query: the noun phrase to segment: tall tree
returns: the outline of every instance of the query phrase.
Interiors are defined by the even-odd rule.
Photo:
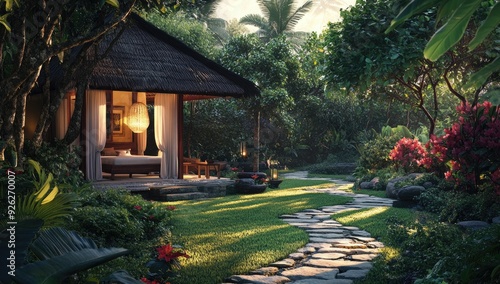
[[[250,14],[245,16],[240,19],[240,23],[251,25],[259,28],[258,33],[260,37],[266,41],[279,35],[285,34],[292,37],[298,35],[298,33],[293,31],[296,25],[312,7],[313,1],[307,1],[300,7],[296,8],[295,0],[256,0],[264,16],[256,14]]]
[[[169,2],[146,0],[114,0],[100,1],[76,0],[72,1],[54,0],[0,0],[0,87],[0,140],[15,141],[17,152],[22,152],[24,145],[24,123],[26,108],[26,98],[37,84],[41,75],[45,78],[42,93],[44,103],[43,111],[38,124],[34,141],[35,146],[40,144],[43,136],[60,104],[62,98],[68,89],[80,84],[80,94],[84,88],[85,84],[81,79],[92,69],[81,65],[88,51],[94,47],[108,32],[120,26],[128,17],[136,5],[149,5],[166,11],[168,7],[174,10],[181,2],[173,0]],[[50,66],[51,59],[58,57],[62,60],[62,66],[63,81],[56,90],[50,80],[52,68]],[[77,46],[81,47],[77,53],[69,52]]]
[[[427,117],[429,124],[429,135],[433,133],[441,109],[439,97],[443,95],[440,86],[447,86],[447,92],[453,94],[458,100],[464,102],[478,93],[470,90],[462,90],[464,78],[468,78],[472,73],[492,60],[487,55],[492,45],[485,44],[469,53],[464,52],[465,48],[463,42],[459,43],[454,49],[450,50],[439,60],[434,62],[424,57],[421,52],[430,36],[435,32],[433,18],[434,10],[427,10],[423,15],[409,20],[392,32],[385,35],[385,31],[389,26],[390,22],[401,8],[401,1],[387,0],[358,1],[356,5],[349,10],[342,13],[343,21],[337,24],[331,24],[325,35],[327,78],[330,84],[351,90],[353,88],[363,89],[368,96],[387,96],[418,109]],[[469,24],[474,25],[478,21],[473,21]],[[470,29],[466,32],[470,35]]]

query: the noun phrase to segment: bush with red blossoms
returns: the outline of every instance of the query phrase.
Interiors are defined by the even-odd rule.
[[[418,139],[414,139],[403,137],[398,141],[393,149],[389,155],[390,160],[395,164],[396,169],[402,169],[406,172],[417,172],[421,171],[422,162],[426,157],[426,149],[422,145]]]
[[[487,101],[472,107],[470,104],[463,104],[457,107],[460,116],[458,122],[454,123],[451,127],[445,130],[445,135],[440,138],[434,138],[432,149],[435,153],[434,157],[448,164],[448,171],[444,174],[446,179],[455,183],[456,187],[464,191],[474,193],[478,191],[479,186],[486,184],[491,184],[500,195],[500,122],[499,118],[500,110],[497,106],[493,106]],[[432,161],[425,161],[424,164],[430,165]]]
[[[144,283],[162,283],[171,277],[175,276],[175,271],[180,269],[181,267],[179,260],[180,256],[181,257],[189,258],[190,256],[183,251],[179,249],[175,249],[171,244],[167,244],[156,248],[153,259],[146,264],[149,270],[148,276],[141,279]]]

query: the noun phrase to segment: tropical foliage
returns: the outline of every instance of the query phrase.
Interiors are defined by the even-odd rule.
[[[295,0],[256,0],[264,16],[261,16],[257,14],[250,14],[245,16],[240,19],[240,23],[251,25],[256,27],[259,29],[257,32],[260,38],[266,41],[277,36],[285,34],[291,36],[296,36],[297,32],[292,31],[298,22],[312,7],[313,1],[307,1],[296,9]]]

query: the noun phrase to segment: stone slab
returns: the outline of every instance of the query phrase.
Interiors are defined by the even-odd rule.
[[[272,266],[280,268],[287,268],[291,267],[295,265],[295,260],[294,260],[290,258],[287,258],[280,261],[275,262],[269,265]]]
[[[360,279],[365,278],[369,271],[369,269],[359,269],[357,270],[348,270],[342,273],[340,273],[336,276],[340,279],[351,279],[355,280],[356,279]]]
[[[306,278],[316,278],[328,280],[329,279],[331,280],[336,278],[336,276],[339,272],[339,270],[334,268],[320,268],[307,266],[298,267],[298,268],[282,271],[281,275],[291,279],[292,280],[298,280]]]
[[[359,261],[339,260],[312,259],[310,259],[306,261],[305,260],[304,265],[316,267],[331,268],[337,268],[341,271],[345,271],[353,269],[371,269],[372,265],[370,262]]]
[[[282,276],[274,276],[254,275],[233,275],[228,279],[226,280],[235,283],[261,284],[280,284],[290,282],[290,279],[286,277]]]
[[[311,256],[313,258],[324,259],[328,259],[333,260],[342,258],[346,257],[346,254],[341,253],[337,253],[333,252],[334,253],[316,253]]]

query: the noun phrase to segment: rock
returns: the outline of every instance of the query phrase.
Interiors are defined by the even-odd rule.
[[[431,188],[435,186],[433,183],[428,181],[429,182],[425,182],[422,186],[426,189],[427,189]]]
[[[363,278],[368,274],[369,270],[367,269],[359,269],[357,270],[348,270],[345,272],[338,274],[338,278],[343,279],[359,279]]]
[[[361,182],[359,186],[361,190],[362,189],[372,189],[374,188],[374,184],[370,182]]]
[[[500,224],[500,216],[496,216],[498,217],[494,217],[492,220],[492,223],[495,224]]]
[[[290,279],[283,276],[275,276],[253,275],[233,275],[227,280],[232,282],[233,283],[241,283],[262,284],[278,284],[290,282]]]
[[[490,225],[486,222],[480,221],[461,221],[463,222],[458,222],[457,225],[465,229],[473,230],[484,229],[482,228],[486,228]]]
[[[261,268],[260,268],[250,272],[250,274],[263,275],[267,276],[274,275],[280,270],[276,267],[263,267]]]
[[[396,188],[396,183],[406,180],[409,177],[400,177],[393,179],[388,182],[386,188],[386,195],[388,198],[397,199],[398,188]]]
[[[273,263],[269,265],[272,266],[280,268],[286,268],[293,267],[295,265],[295,261],[293,259],[289,258],[278,261]]]
[[[312,277],[321,279],[330,280],[335,279],[336,275],[338,274],[339,270],[335,268],[320,268],[307,266],[303,266],[295,269],[286,270],[280,273],[281,275],[291,279],[292,280],[298,280]]]
[[[415,198],[420,196],[421,193],[425,191],[425,189],[423,186],[409,185],[399,189],[397,195],[398,199],[404,201],[415,201]]]

